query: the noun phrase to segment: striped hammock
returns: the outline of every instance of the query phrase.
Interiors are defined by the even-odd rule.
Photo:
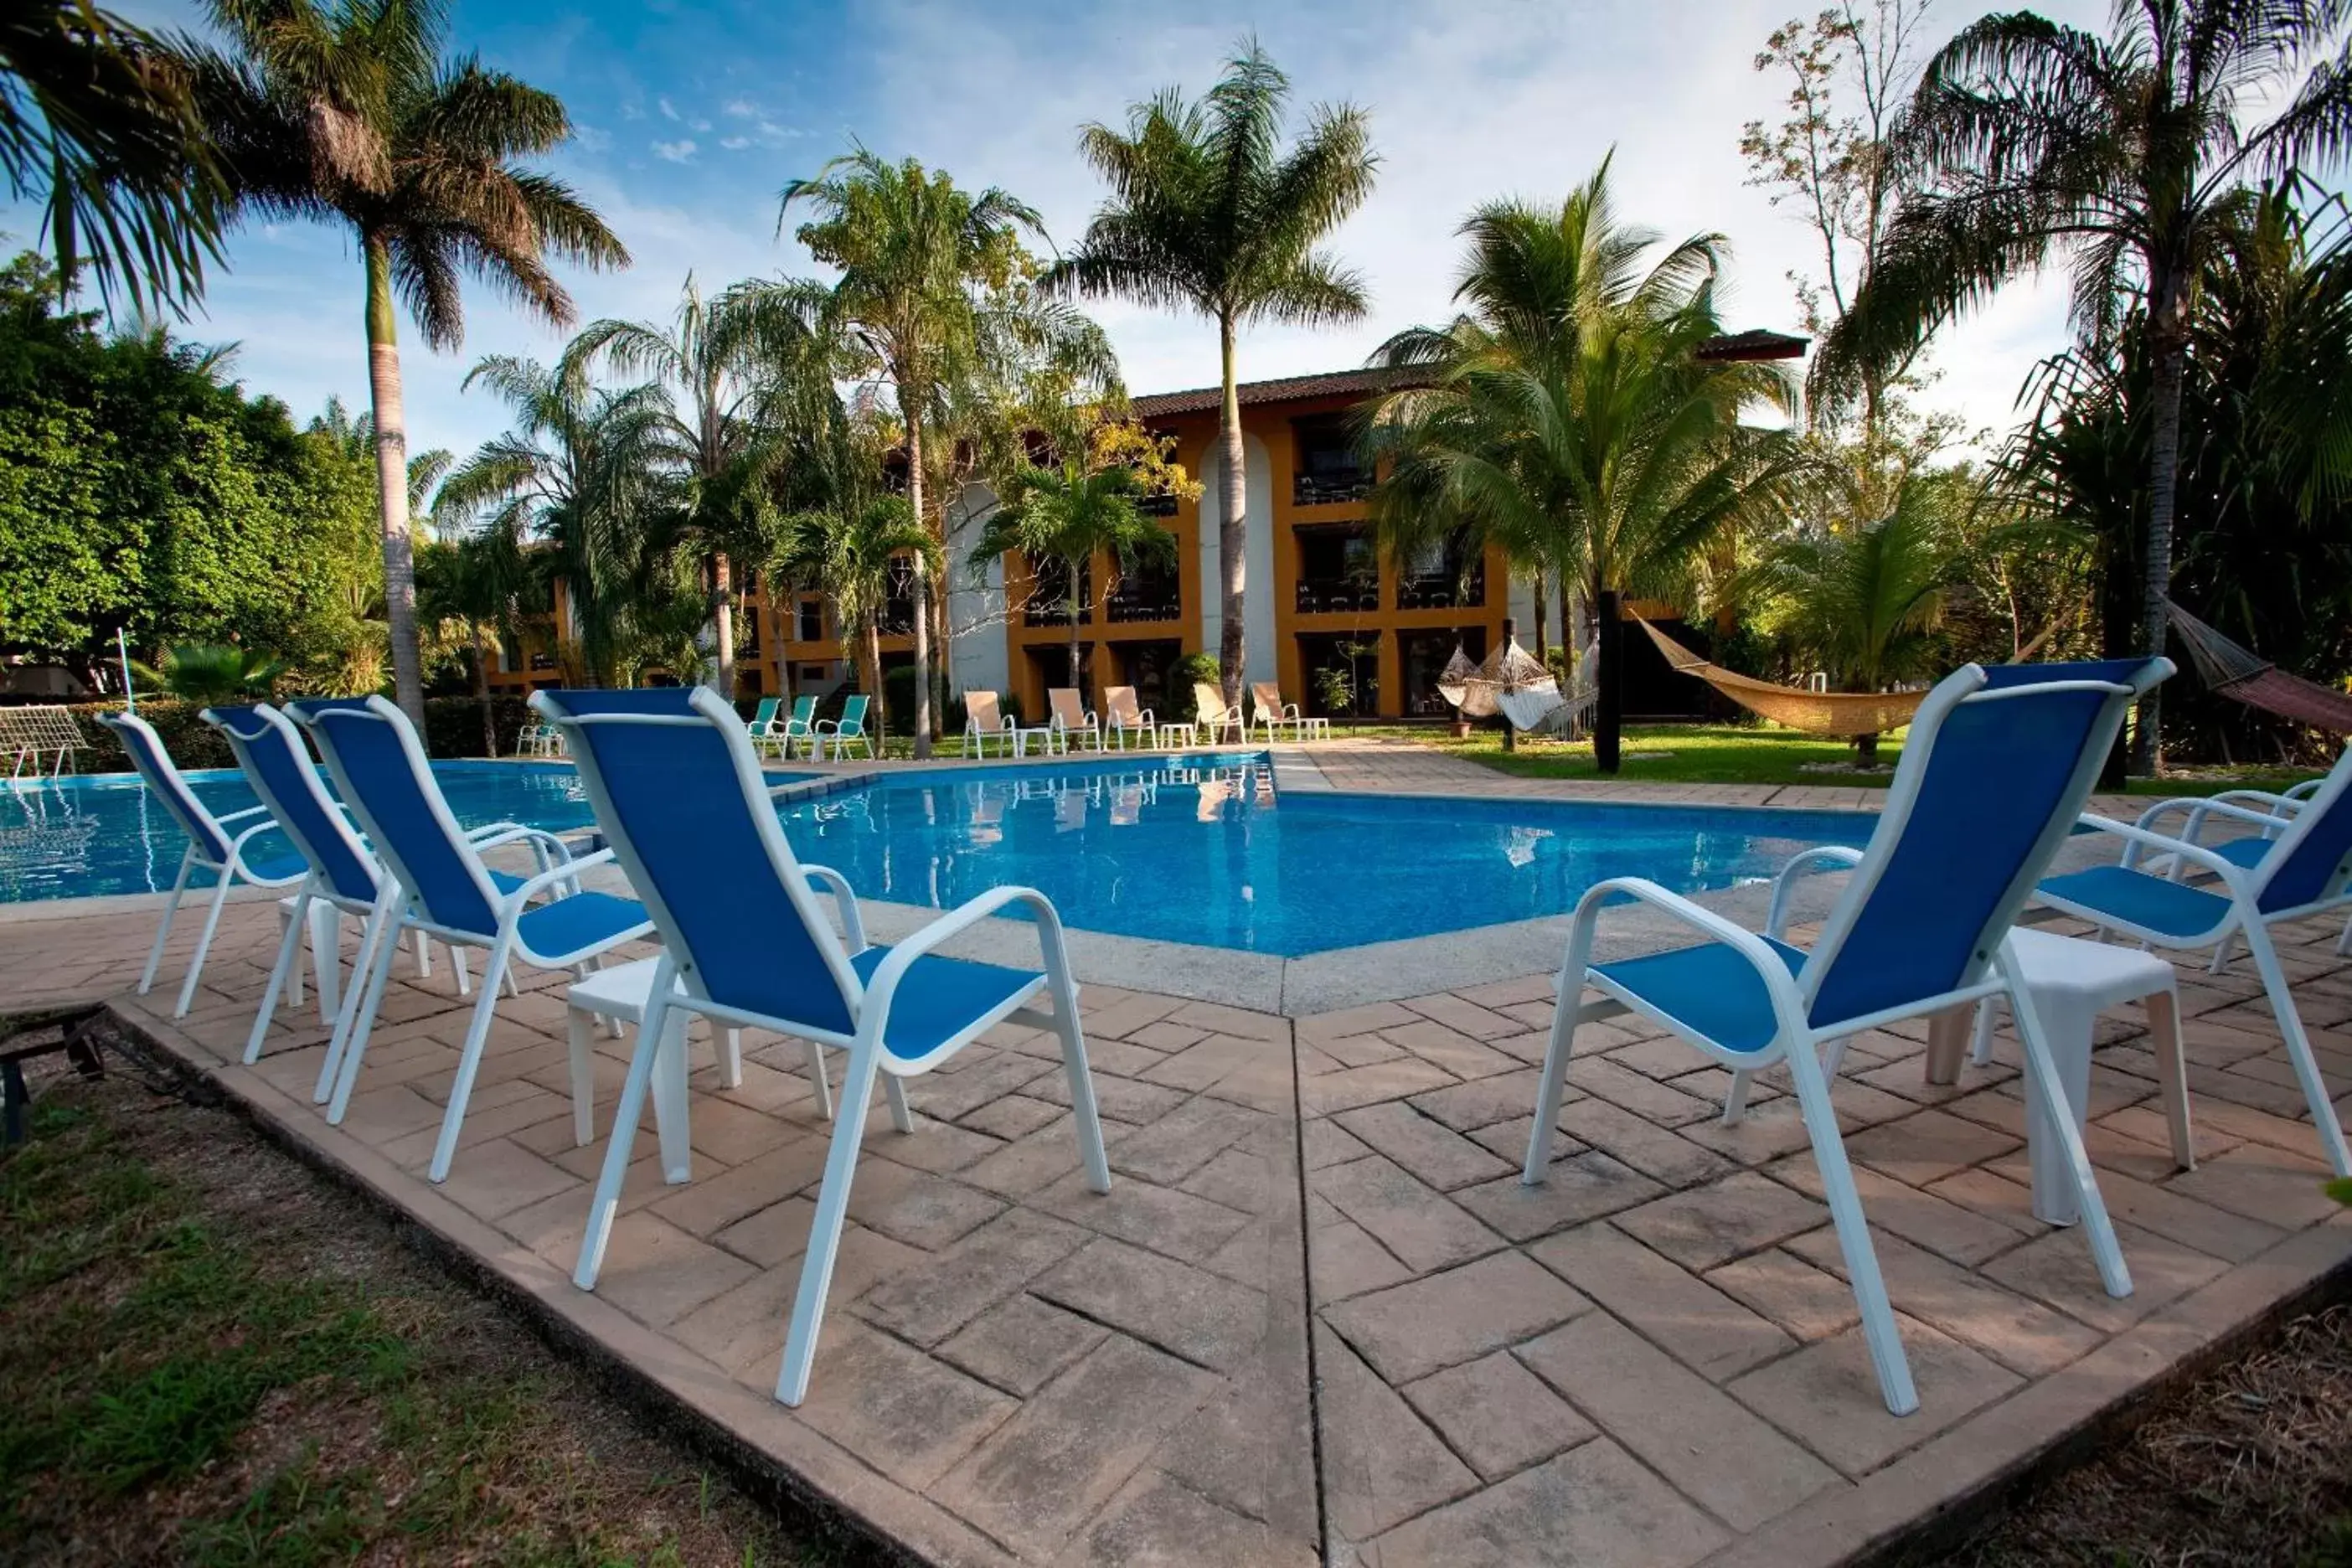
[[[2334,689],[2276,668],[2173,603],[2167,605],[2171,624],[2181,637],[2209,689],[2289,721],[2338,734],[2352,734],[2352,693]]]
[[[1836,736],[1872,734],[1908,725],[1928,692],[1842,693],[1815,691],[1783,686],[1725,670],[1674,641],[1643,618],[1633,616],[1675,669],[1702,680],[1738,704],[1771,721],[1810,733]]]

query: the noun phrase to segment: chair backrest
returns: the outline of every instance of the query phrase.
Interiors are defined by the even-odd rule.
[[[751,726],[755,732],[763,732],[774,721],[776,713],[781,706],[781,699],[777,697],[763,697],[759,701]]]
[[[1132,685],[1107,687],[1104,693],[1108,716],[1113,722],[1123,727],[1141,727],[1142,716],[1136,689]]]
[[[973,689],[964,693],[968,727],[979,733],[993,733],[1004,728],[997,693],[992,690]]]
[[[380,695],[367,698],[299,701],[288,705],[292,716],[313,735],[341,795],[358,816],[371,842],[428,922],[488,941],[495,938],[500,896],[448,805],[411,723],[398,708]]]
[[[1056,726],[1066,729],[1086,728],[1086,715],[1079,689],[1073,688],[1055,688],[1048,690],[1052,720]]]
[[[1204,721],[1220,720],[1227,716],[1229,711],[1220,687],[1205,682],[1195,682],[1194,687],[1195,700],[1199,717]]]
[[[1878,826],[1800,977],[1812,1025],[1820,1028],[1941,994],[1978,981],[2080,814],[2132,700],[2173,671],[2169,660],[2160,659],[1963,668],[1936,686],[1913,720]]]
[[[788,732],[805,733],[814,721],[817,700],[815,696],[804,694],[795,699],[787,724]]]
[[[136,771],[200,853],[215,864],[226,863],[230,851],[230,835],[192,791],[157,732],[145,721],[128,711],[118,714],[100,714],[100,721],[116,732]]]
[[[867,694],[858,693],[845,697],[843,713],[838,725],[839,733],[854,735],[863,734],[864,720],[870,703],[870,698]]]
[[[1254,705],[1254,721],[1281,721],[1285,705],[1277,682],[1252,683],[1250,689]]]
[[[327,891],[347,900],[372,903],[379,891],[376,865],[326,791],[300,733],[284,713],[266,704],[205,709],[202,717],[226,738],[248,783],[294,843]]]
[[[565,733],[599,824],[643,901],[690,994],[753,1015],[785,1017],[843,1034],[854,1027],[853,1001],[862,993],[845,948],[814,896],[784,832],[745,728],[716,693],[698,688],[540,691],[530,701]]]
[[[2352,748],[2348,748],[2257,868],[2256,908],[2267,914],[2300,908],[2337,893],[2345,888],[2352,849]]]

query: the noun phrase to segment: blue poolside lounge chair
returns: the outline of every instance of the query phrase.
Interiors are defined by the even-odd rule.
[[[502,984],[513,962],[580,972],[614,948],[652,930],[645,910],[635,901],[580,889],[579,872],[613,858],[610,849],[576,858],[554,834],[506,823],[469,835],[456,822],[407,717],[380,695],[364,699],[295,704],[293,716],[313,734],[342,799],[350,805],[389,872],[372,909],[352,985],[365,988],[348,1029],[338,1028],[322,1071],[335,1075],[327,1120],[339,1124],[344,1115],[390,972],[389,953],[405,931],[418,929],[448,944],[485,948],[488,954],[429,1172],[436,1184],[446,1178]],[[551,864],[512,887],[503,886],[480,858],[484,850],[509,844],[532,844]]]
[[[299,853],[280,852],[257,861],[247,853],[251,841],[278,826],[264,805],[216,816],[194,794],[154,729],[133,713],[100,714],[100,720],[116,732],[149,791],[163,805],[188,841],[137,989],[143,995],[152,984],[176,911],[196,871],[210,872],[212,893],[204,926],[174,1005],[173,1017],[184,1016],[189,1010],[229,890],[237,882],[262,888],[286,888],[304,879],[309,868]]]
[[[2081,825],[2123,842],[2121,862],[2046,879],[2035,891],[2041,903],[2097,923],[2105,932],[2171,951],[2214,951],[2218,969],[2232,942],[2243,941],[2255,963],[2328,1162],[2337,1175],[2352,1175],[2352,1159],[2270,931],[2279,923],[2336,914],[2352,905],[2352,749],[2315,789],[2294,796],[2236,792],[2227,798],[2168,800],[2149,808],[2132,826],[2085,814]],[[2200,842],[2206,828],[2217,823],[2242,824],[2258,832],[2211,844]],[[2155,832],[2155,825],[2178,812],[2186,817],[2178,837]],[[2210,877],[2200,886],[2186,880],[2191,873]],[[2352,939],[2349,928],[2337,951]]]
[[[2172,671],[2168,660],[1961,668],[1931,691],[1914,721],[1876,828],[1811,952],[1744,929],[1645,879],[1611,878],[1587,890],[1575,913],[1522,1181],[1543,1183],[1574,1037],[1579,1023],[1630,1011],[1668,1029],[1736,1073],[1727,1120],[1738,1119],[1748,1075],[1785,1060],[1810,1137],[1886,1406],[1900,1416],[1918,1403],[1832,1109],[1823,1049],[1864,1031],[2006,994],[2045,1104],[2068,1103],[2030,998],[2015,982],[2007,938],[2013,921],[2079,814],[2131,701]],[[1697,944],[1612,963],[1590,962],[1602,906],[1626,897],[1673,915],[1705,939]],[[2062,1114],[2055,1122],[2098,1270],[2110,1295],[2129,1295],[2130,1279],[2074,1124]],[[1811,851],[1796,858],[1781,877],[1823,858]]]
[[[816,721],[810,732],[813,758],[822,757],[826,741],[831,740],[835,761],[845,759],[847,744],[853,741],[865,747],[868,759],[876,757],[875,748],[866,728],[866,718],[870,703],[870,698],[865,693],[853,693],[845,698],[842,715],[838,721]]]
[[[1086,1179],[1094,1191],[1108,1192],[1109,1178],[1062,931],[1054,905],[1034,889],[1000,887],[946,913],[894,947],[866,947],[855,926],[845,942],[826,921],[811,882],[843,888],[837,872],[800,864],[785,836],[744,727],[728,704],[704,688],[535,692],[531,704],[565,731],[599,823],[642,898],[664,942],[575,1271],[575,1283],[593,1289],[612,1226],[650,1077],[684,1033],[668,1028],[669,1009],[699,1013],[719,1025],[771,1029],[848,1051],[829,1151],[776,1390],[786,1405],[803,1401],[876,1079],[884,1081],[898,1130],[912,1131],[900,1081],[940,1065],[997,1023],[1009,1019],[1058,1034]],[[1017,904],[1034,919],[1043,955],[1043,973],[939,956],[939,944],[986,916]],[[1042,992],[1052,999],[1051,1016],[1029,1005]]]
[[[366,920],[382,890],[380,866],[324,787],[300,734],[284,712],[266,704],[206,709],[201,716],[225,736],[249,785],[299,853],[309,871],[294,900],[285,936],[243,1058],[247,1065],[257,1061],[280,996],[289,983],[299,984],[297,931],[308,928],[324,1008],[332,1006],[331,983],[338,959],[337,923],[344,913]],[[467,973],[460,950],[450,950],[460,996],[467,991]],[[356,975],[336,1020],[348,1032],[346,1015],[361,989]],[[419,973],[429,973],[425,933],[415,933]],[[509,892],[522,879],[493,871],[492,879]],[[323,1104],[331,1085],[323,1072],[314,1098]]]

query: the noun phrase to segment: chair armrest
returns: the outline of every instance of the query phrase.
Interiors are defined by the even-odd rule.
[[[1772,999],[1780,1036],[1793,1040],[1805,1029],[1803,1003],[1794,977],[1779,954],[1760,936],[1645,878],[1618,878],[1603,880],[1588,889],[1577,906],[1569,951],[1571,957],[1589,954],[1594,928],[1601,907],[1613,895],[1626,896],[1665,913],[1708,940],[1732,948],[1749,963]],[[1573,1000],[1563,973],[1563,998]]]
[[[214,819],[216,823],[223,826],[267,812],[267,806],[260,805],[256,805],[220,815]]]
[[[1031,905],[1047,973],[1058,991],[1067,983],[1067,967],[1061,921],[1052,902],[1038,889],[1014,885],[997,887],[961,904],[892,946],[868,983],[859,1021],[859,1039],[878,1046],[897,987],[915,960],[935,950],[941,942],[1009,905],[1017,902]]]
[[[802,870],[811,883],[820,885],[831,891],[835,900],[851,952],[860,952],[869,946],[854,891],[845,876],[835,868],[820,865],[803,865]]]
[[[2078,819],[2078,826],[2125,840],[2128,846],[2171,855],[2220,874],[2236,890],[2242,869],[2203,847],[2085,812]]]
[[[617,851],[608,847],[553,867],[524,881],[506,896],[505,905],[509,908],[520,908],[538,893],[555,884],[575,879],[579,872],[598,865],[613,862]]]
[[[1822,861],[1829,861],[1848,868],[1858,865],[1864,857],[1864,851],[1842,846],[1817,846],[1800,852],[1789,859],[1774,879],[1766,931],[1767,935],[1778,940],[1784,930],[1788,902],[1800,868]]]

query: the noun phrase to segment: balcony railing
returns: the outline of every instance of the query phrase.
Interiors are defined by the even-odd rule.
[[[1325,580],[1310,579],[1299,581],[1296,590],[1296,611],[1301,615],[1372,612],[1381,608],[1380,588],[1376,580],[1352,579]]]
[[[1299,473],[1294,476],[1294,505],[1304,506],[1339,504],[1363,500],[1369,494],[1372,485],[1371,478],[1361,474],[1343,471],[1320,475]]]
[[[1065,598],[1030,604],[1024,612],[1024,624],[1031,627],[1052,626],[1067,626],[1069,620],[1067,602]],[[1091,606],[1082,607],[1080,621],[1082,625],[1091,624],[1093,619]]]
[[[1462,575],[1429,575],[1402,579],[1398,585],[1398,608],[1405,609],[1469,608],[1482,606],[1486,601],[1485,574],[1482,566]]]
[[[1136,502],[1136,509],[1141,515],[1162,518],[1175,516],[1178,507],[1178,500],[1173,494],[1150,494],[1140,498]]]
[[[1115,591],[1108,597],[1108,619],[1114,624],[1180,620],[1182,616],[1181,594],[1173,584],[1163,587],[1146,584],[1132,588],[1122,588]]]

